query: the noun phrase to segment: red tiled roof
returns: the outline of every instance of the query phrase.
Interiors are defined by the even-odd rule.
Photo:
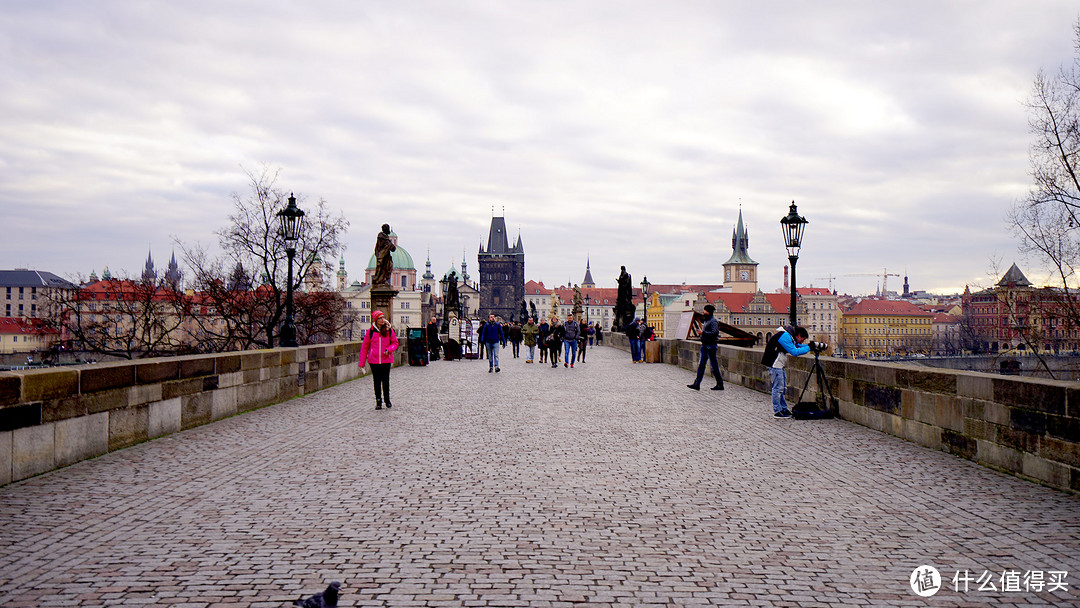
[[[0,317],[0,334],[12,335],[15,334],[26,334],[37,335],[54,334],[59,333],[54,329],[48,327],[43,319],[33,318],[5,317]]]
[[[843,310],[844,315],[858,315],[913,316],[929,317],[933,315],[910,302],[895,300],[887,300],[865,299]]]

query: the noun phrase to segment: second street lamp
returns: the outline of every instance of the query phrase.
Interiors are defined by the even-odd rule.
[[[283,240],[285,245],[288,262],[286,304],[286,317],[282,325],[280,333],[280,345],[284,347],[297,347],[296,330],[294,319],[293,284],[293,262],[296,250],[296,245],[300,235],[303,222],[304,212],[297,207],[295,197],[290,193],[287,207],[276,214],[280,221],[279,233]]]
[[[643,277],[641,283],[641,287],[643,299],[644,309],[644,320],[646,325],[648,325],[648,299],[650,291],[651,284],[648,282],[647,277]]]
[[[797,213],[796,203],[792,201],[789,210],[789,214],[780,220],[785,244],[791,266],[790,294],[790,303],[789,318],[791,326],[797,326],[796,302],[797,298],[796,283],[796,263],[801,249],[804,228],[808,221]]]

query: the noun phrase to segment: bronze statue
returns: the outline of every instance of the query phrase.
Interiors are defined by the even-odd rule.
[[[450,312],[454,312],[455,316],[461,318],[461,311],[457,277],[456,272],[452,270],[447,276],[448,281],[444,304],[444,315],[448,320]]]
[[[616,302],[614,309],[614,331],[622,331],[634,319],[635,307],[632,300],[633,294],[630,275],[626,271],[625,266],[621,266],[621,273],[617,280],[618,286]]]
[[[373,274],[372,285],[390,287],[390,281],[393,268],[393,263],[391,253],[396,251],[396,246],[390,235],[391,230],[389,224],[382,224],[382,230],[377,236],[375,247],[376,266]]]

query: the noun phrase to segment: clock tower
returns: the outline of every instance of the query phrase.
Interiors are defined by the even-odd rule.
[[[733,253],[727,262],[723,263],[724,273],[724,284],[736,293],[755,293],[757,289],[757,269],[758,263],[752,260],[748,254],[748,232],[744,227],[741,209],[740,209],[737,226],[733,231],[732,243]]]

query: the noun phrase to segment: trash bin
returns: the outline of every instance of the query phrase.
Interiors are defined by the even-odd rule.
[[[407,328],[406,333],[408,340],[408,362],[410,366],[424,366],[428,364],[429,356],[424,328]]]
[[[646,363],[661,363],[661,356],[660,343],[656,341],[648,341],[645,343],[646,351]]]

